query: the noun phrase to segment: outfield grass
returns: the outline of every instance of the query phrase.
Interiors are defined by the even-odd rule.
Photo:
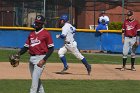
[[[140,87],[139,89],[140,83],[140,81],[128,80],[110,80],[44,80],[42,81],[45,89],[46,93],[140,93]],[[30,83],[31,85],[31,80],[0,80],[0,93],[29,93]]]
[[[122,64],[122,56],[120,55],[115,55],[115,57],[113,53],[112,55],[108,54],[110,55],[98,54],[93,53],[95,54],[90,53],[88,54],[83,53],[83,54],[86,58],[89,63],[92,64]],[[8,62],[8,56],[13,53],[15,53],[18,51],[16,50],[0,50],[0,56],[1,54],[0,58],[0,62]],[[53,52],[53,53],[50,57],[47,62],[52,63],[57,63],[55,62],[59,63],[61,62],[58,56],[57,52]],[[66,56],[68,62],[71,63],[80,63],[81,61],[76,58],[75,57],[75,56],[70,53],[67,53]],[[25,54],[21,56],[21,62],[28,62],[29,56],[28,52],[27,54],[26,52]],[[136,60],[136,64],[140,64],[140,57],[137,57]],[[128,59],[127,63],[130,63],[130,57],[128,57]]]

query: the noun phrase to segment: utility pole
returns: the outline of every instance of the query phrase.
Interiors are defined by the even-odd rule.
[[[95,11],[96,7],[95,6],[96,6],[95,2],[96,4],[96,0],[94,0],[94,28],[95,30]]]
[[[43,12],[45,13],[43,13],[45,18],[46,14],[45,16],[46,8],[46,0],[44,0],[44,8]]]
[[[122,0],[122,22],[124,22],[124,0]]]

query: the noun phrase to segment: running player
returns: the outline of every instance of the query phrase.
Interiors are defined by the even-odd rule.
[[[73,54],[79,59],[80,59],[85,66],[87,70],[89,76],[91,72],[91,65],[87,64],[89,63],[87,62],[85,57],[81,54],[77,48],[77,43],[74,39],[75,31],[76,33],[76,28],[69,23],[69,18],[67,14],[63,14],[60,18],[60,27],[62,27],[62,33],[60,35],[56,35],[56,38],[60,38],[64,39],[64,43],[65,43],[63,47],[59,49],[58,53],[61,60],[63,62],[64,68],[61,72],[63,72],[67,70],[68,70],[69,66],[68,68],[67,62],[65,57],[65,53],[68,51],[72,52],[72,54]]]

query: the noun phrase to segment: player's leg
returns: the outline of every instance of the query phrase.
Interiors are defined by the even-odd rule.
[[[80,59],[85,66],[87,70],[89,75],[90,75],[91,69],[91,65],[89,64],[88,63],[86,59],[79,51],[77,47],[77,43],[75,42],[73,42],[73,44],[69,46],[67,46],[68,50],[72,52],[72,54],[74,54],[76,58]]]
[[[29,62],[29,68],[31,76],[32,77],[34,66],[35,65]]]
[[[71,52],[77,57],[77,58],[81,60],[82,64],[83,63],[86,68],[89,75],[90,75],[91,71],[91,65],[89,64],[88,63],[85,57],[81,54],[77,48],[73,50],[76,50]]]
[[[41,89],[45,89],[43,88],[41,87],[43,87],[41,83],[41,81],[39,84],[39,80],[43,70],[45,66],[45,65],[41,68],[37,66],[37,64],[39,61],[40,60],[45,56],[39,56],[41,57],[37,56],[39,57],[36,56],[31,58],[30,59],[31,63],[29,64],[33,64],[33,69],[30,68],[30,70],[32,77],[32,82],[31,86],[30,93],[37,93],[39,88],[39,91]],[[45,90],[41,90],[43,91]],[[32,66],[31,65],[31,67],[32,67]],[[46,92],[43,92],[44,93]],[[40,92],[40,93],[41,93],[41,92]]]
[[[134,68],[135,61],[135,57],[136,47],[133,47],[133,46],[136,41],[136,37],[133,37],[131,41],[131,50],[130,48],[131,54],[131,69],[132,71],[136,71],[135,66]]]
[[[64,45],[63,47],[59,49],[58,54],[64,66],[63,70],[60,72],[63,72],[67,70],[68,68],[67,60],[66,59],[65,54],[67,51],[66,47]]]
[[[42,84],[40,79],[39,78],[38,90],[37,88],[38,93],[45,93],[44,88]]]
[[[135,64],[135,58],[133,57],[131,57],[131,69],[132,71],[136,71],[134,64]]]
[[[124,71],[126,68],[126,64],[128,53],[130,48],[129,39],[128,37],[125,37],[125,39],[123,47],[123,58],[122,62],[123,60],[123,65],[121,69],[121,71]]]
[[[37,89],[39,88],[39,81],[41,74],[43,70],[43,68],[41,68],[36,65],[34,65],[34,69],[32,77],[32,83],[31,92],[29,93],[37,93]]]
[[[29,64],[29,68],[31,76],[31,78],[32,78],[34,67],[34,63],[33,65],[30,61]],[[34,90],[31,84],[30,93],[36,93],[32,90]]]
[[[81,60],[81,61],[84,65],[86,68],[89,75],[90,75],[91,71],[91,65],[89,64],[88,63],[85,57],[80,53],[78,49],[75,49],[77,50],[72,52],[77,58]]]

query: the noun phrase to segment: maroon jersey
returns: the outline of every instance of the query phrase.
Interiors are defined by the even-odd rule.
[[[50,47],[54,46],[51,35],[50,34],[47,30],[43,29],[42,29],[38,32],[36,32],[34,31],[30,33],[26,42],[24,46],[29,48],[29,53],[32,55],[42,55],[47,53],[48,51],[48,47]]]
[[[134,19],[135,20],[129,21],[130,20],[125,20],[123,26],[122,25],[122,30],[126,31],[124,33],[125,36],[132,36],[132,37],[137,35],[138,28],[139,30],[140,28],[138,21]]]

